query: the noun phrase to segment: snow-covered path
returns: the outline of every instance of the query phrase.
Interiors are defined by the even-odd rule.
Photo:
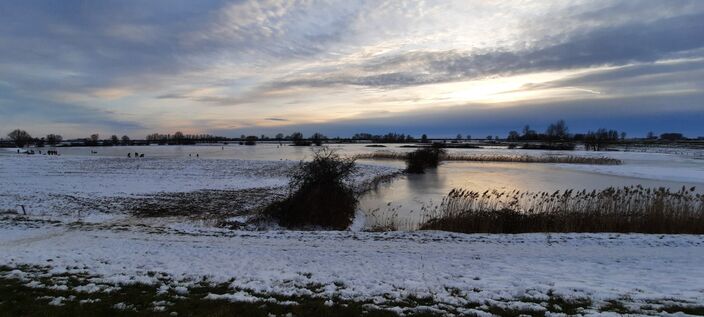
[[[627,299],[626,304],[643,304],[647,300],[676,299],[704,305],[704,236],[589,234],[466,235],[438,232],[393,232],[389,233],[339,232],[247,232],[243,231],[215,232],[170,230],[157,234],[136,230],[90,230],[78,227],[67,230],[62,226],[31,225],[2,223],[0,227],[0,265],[16,266],[20,264],[50,265],[53,273],[84,271],[101,276],[104,283],[159,282],[152,272],[164,272],[183,286],[206,275],[211,282],[226,282],[233,278],[231,288],[256,293],[274,293],[288,295],[317,296],[355,300],[373,300],[381,306],[412,296],[417,298],[432,297],[435,302],[459,307],[488,301],[517,302],[527,299],[541,300],[552,294],[567,298],[589,298],[596,303],[611,299]],[[321,286],[316,292],[309,289],[312,284]]]

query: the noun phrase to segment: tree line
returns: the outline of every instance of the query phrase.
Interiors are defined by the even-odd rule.
[[[238,138],[231,138],[206,134],[186,134],[179,131],[172,134],[165,134],[155,133],[147,135],[145,139],[146,143],[173,144],[179,144],[183,145],[207,142],[217,142],[238,141],[244,144],[254,144],[258,141],[289,141],[296,145],[304,146],[314,144],[319,145],[328,140],[334,140],[338,142],[354,142],[362,140],[378,143],[430,143],[428,136],[423,133],[419,140],[409,134],[391,132],[386,134],[357,133],[349,138],[329,138],[321,133],[317,132],[306,138],[302,132],[294,132],[288,135],[279,132],[274,137],[249,135],[242,135]],[[625,140],[626,132],[602,128],[584,133],[570,133],[568,126],[564,120],[558,120],[548,126],[544,132],[538,132],[526,124],[520,132],[514,130],[510,131],[505,140],[509,142],[534,141],[549,143],[583,143],[587,149],[600,150],[612,143]],[[3,141],[6,145],[10,143],[18,147],[33,145],[40,147],[47,145],[52,146],[60,144],[66,140],[59,134],[49,134],[43,137],[32,137],[26,130],[16,129],[7,134],[9,142]],[[132,140],[126,135],[120,137],[113,135],[108,138],[101,139],[99,134],[95,133],[85,138],[73,139],[69,145],[104,146],[144,144],[144,142]],[[656,140],[671,141],[686,140],[682,133],[663,133],[657,136],[652,132],[646,135],[645,140]],[[468,140],[472,139],[471,135],[458,134],[453,142],[458,142],[464,139]],[[501,141],[500,136],[486,136],[487,140]]]
[[[32,137],[27,131],[20,129],[16,129],[7,134],[8,139],[17,147],[23,147],[29,145],[33,145],[39,147],[60,145],[65,139],[59,134],[49,134],[43,137]],[[99,134],[96,133],[82,139],[71,140],[71,142],[79,142],[86,146],[109,145],[131,145],[132,141],[127,135],[123,135],[120,139],[116,134],[107,139],[101,140]]]

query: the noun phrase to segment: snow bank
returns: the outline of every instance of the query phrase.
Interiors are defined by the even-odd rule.
[[[0,265],[34,264],[52,266],[52,273],[71,272],[74,266],[102,277],[91,282],[122,284],[139,282],[158,283],[158,276],[148,272],[164,272],[182,287],[207,275],[211,282],[228,282],[232,278],[232,294],[211,297],[250,301],[252,295],[261,293],[310,296],[356,300],[373,300],[377,306],[409,297],[431,298],[438,303],[458,307],[471,303],[490,303],[494,301],[518,301],[506,307],[514,307],[524,298],[545,299],[552,293],[567,298],[590,298],[595,301],[622,298],[639,301],[673,298],[704,304],[704,236],[621,234],[573,234],[467,235],[437,232],[401,232],[379,233],[355,232],[233,232],[221,235],[180,234],[176,233],[152,234],[134,231],[95,231],[71,230],[58,233],[52,228],[23,228],[27,233],[19,236],[8,226],[0,226]],[[308,285],[322,285],[311,290]]]

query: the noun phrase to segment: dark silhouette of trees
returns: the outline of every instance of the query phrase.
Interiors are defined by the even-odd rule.
[[[546,131],[547,139],[551,141],[566,141],[569,137],[568,132],[568,128],[564,120],[559,120],[554,123],[549,125]]]
[[[176,144],[180,144],[185,140],[185,136],[184,135],[181,131],[176,131],[173,136],[173,140]]]
[[[129,145],[131,144],[131,140],[130,139],[127,135],[123,135],[121,139],[122,143],[122,145]]]
[[[618,131],[614,130],[608,130],[603,128],[599,128],[596,132],[590,131],[587,132],[584,138],[585,150],[593,150],[597,151],[601,150],[605,150],[609,144],[617,142],[619,139],[619,135]]]
[[[112,135],[111,138],[111,144],[114,145],[119,145],[119,139],[117,135]]]
[[[429,143],[428,138],[426,134],[422,134],[421,139],[421,143],[428,143],[428,141]]]
[[[520,135],[517,131],[513,130],[511,131],[510,131],[507,137],[507,140],[510,141],[517,141],[520,139]]]
[[[369,133],[357,133],[352,136],[352,140],[369,140],[376,143],[400,143],[413,141],[415,140],[411,135],[400,134],[391,132],[384,135],[373,135]]]
[[[48,134],[45,138],[46,142],[51,146],[53,146],[62,142],[63,139],[61,135],[52,134]]]
[[[531,129],[529,125],[525,125],[523,129],[523,133],[521,138],[524,140],[536,140],[538,139],[538,135],[535,131]]]
[[[312,145],[310,141],[305,140],[303,134],[300,132],[295,132],[290,135],[290,139],[292,140],[294,146],[307,146]]]
[[[317,146],[321,146],[323,141],[327,139],[327,137],[321,133],[317,132],[313,134],[311,138],[312,142]]]
[[[172,135],[170,134],[164,134],[154,133],[146,136],[146,140],[150,142],[156,142],[160,144],[194,144],[197,142],[217,142],[224,141],[228,140],[228,138],[206,134],[184,134],[179,131]],[[242,135],[241,139],[244,140],[246,136]]]
[[[247,136],[244,141],[244,145],[256,145],[257,137],[258,136],[249,135],[251,136]]]
[[[684,139],[684,137],[682,133],[664,133],[660,135],[660,139],[665,140],[671,141],[682,140]]]
[[[32,141],[32,139],[31,135],[24,130],[19,129],[15,129],[7,135],[15,144],[16,146],[21,148],[28,144]]]

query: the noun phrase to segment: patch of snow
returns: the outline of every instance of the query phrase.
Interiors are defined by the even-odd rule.
[[[373,301],[374,305],[383,306],[408,297],[431,298],[439,304],[464,308],[468,303],[510,301],[508,308],[539,310],[542,305],[522,302],[526,298],[544,301],[552,294],[569,299],[591,298],[596,302],[628,296],[632,301],[661,300],[671,298],[699,303],[704,301],[704,235],[593,234],[552,234],[549,245],[545,234],[492,235],[480,234],[467,235],[442,232],[396,232],[378,233],[364,232],[232,231],[226,234],[157,234],[130,231],[72,230],[48,239],[26,239],[27,235],[41,237],[54,227],[24,228],[27,232],[20,244],[3,231],[15,230],[0,225],[0,265],[34,264],[47,265],[46,258],[52,258],[51,274],[74,273],[73,266],[96,276],[89,283],[118,285],[136,283],[160,284],[161,273],[168,275],[171,281],[179,281],[176,287],[187,287],[206,276],[211,283],[229,283],[233,293],[208,295],[209,299],[266,301],[251,294],[278,294],[286,296],[310,296],[331,299]],[[15,269],[7,274],[27,278],[26,273]],[[312,290],[308,285],[321,285]],[[159,291],[168,289],[162,284]]]
[[[238,291],[239,292],[224,294],[216,294],[210,293],[203,299],[212,300],[226,300],[234,302],[254,302],[262,300],[257,297],[253,296],[246,292]]]

